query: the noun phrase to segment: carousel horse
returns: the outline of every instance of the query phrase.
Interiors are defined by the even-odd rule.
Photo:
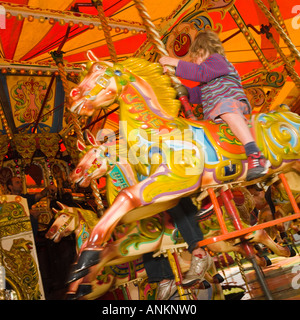
[[[270,213],[268,209],[262,208],[261,214],[259,217],[262,222],[286,216],[294,213],[293,208],[290,202],[287,194],[285,189],[280,180],[271,185],[271,198],[274,204],[275,208],[275,212],[274,216]],[[300,162],[296,162],[291,166],[291,170],[285,174],[287,180],[292,193],[299,206],[300,202]],[[287,222],[276,225],[276,229],[281,235],[285,236],[287,231],[291,230],[294,233],[300,233],[299,220],[292,220]],[[273,227],[269,229],[274,229]],[[263,202],[262,205],[263,208]]]
[[[122,159],[108,170],[105,173],[101,170],[96,170],[94,165],[100,169],[99,154],[110,148],[110,143],[99,144],[91,133],[87,131],[87,138],[91,145],[85,146],[82,142],[77,141],[78,147],[80,151],[80,161],[69,177],[76,183],[88,185],[91,177],[96,178],[100,178],[104,173],[106,176],[107,197],[109,205],[113,202],[118,193],[123,188],[127,188],[130,186],[127,179],[123,178],[129,176],[128,167],[121,165]],[[147,242],[148,238],[144,233],[143,237],[137,237],[141,232],[135,232],[134,238],[132,233],[127,234],[127,238],[135,239],[137,243],[131,247],[136,249],[132,251],[127,250],[125,255],[123,248],[118,247],[117,243],[125,243],[129,240],[118,240],[118,242],[109,242],[103,251],[101,261],[82,281],[77,292],[77,297],[88,290],[93,292],[97,291],[93,282],[100,270],[107,263],[108,259],[115,259],[123,251],[123,258],[133,259],[132,256],[158,250],[161,243],[166,244],[166,238],[169,239],[169,245],[175,244],[168,237],[172,236],[169,231],[173,229],[172,234],[177,232],[169,221],[167,228],[169,232],[153,233],[158,238],[151,238],[151,247]],[[233,195],[243,223],[244,227],[250,227],[250,214],[255,205],[252,197],[249,191],[245,188],[236,187],[233,191]],[[286,257],[290,255],[289,249],[276,244],[267,234],[264,230],[259,230],[244,237],[252,243],[261,243],[272,250],[275,254]],[[204,236],[204,239],[216,236],[220,234],[220,227],[212,209],[211,213],[199,218],[199,226]],[[243,246],[237,244],[239,240],[221,241],[207,245],[208,249],[217,253],[234,251],[246,256]],[[258,264],[262,267],[266,266],[265,258],[255,255]],[[160,231],[167,227],[163,225],[163,220],[159,219],[155,225]],[[228,230],[234,230],[229,218],[225,219]],[[147,218],[137,223],[147,224],[151,219]],[[209,282],[213,281],[210,276],[206,277]],[[94,172],[89,177],[84,174]],[[163,235],[165,240],[161,240]],[[176,240],[176,235],[172,237]],[[110,252],[110,258],[108,256]]]
[[[81,248],[87,240],[90,233],[99,220],[96,213],[92,211],[80,208],[70,207],[58,202],[58,203],[62,210],[51,209],[55,212],[55,220],[47,232],[45,237],[57,243],[64,237],[66,237],[74,232],[76,240],[76,251],[79,252]],[[134,261],[137,263],[120,265],[108,265],[101,269],[95,279],[95,289],[86,296],[86,299],[95,299],[100,297],[114,287],[117,287],[130,281],[137,278],[141,279],[146,278],[146,273],[141,259]],[[131,232],[128,233],[132,236],[135,233],[131,230],[135,228],[130,227]],[[125,244],[122,249],[120,248],[120,252],[125,249]],[[122,255],[120,253],[119,258],[121,259]],[[125,239],[129,242],[128,238]],[[135,258],[131,258],[132,261]]]
[[[255,206],[258,211],[257,219],[258,223],[261,223],[284,217],[294,213],[293,207],[290,202],[288,195],[281,181],[279,180],[272,183],[270,187],[260,188],[256,186],[249,186],[248,189],[251,193],[255,202]],[[289,172],[285,173],[285,176],[289,184],[289,186],[297,204],[300,205],[300,162],[296,161],[291,167]],[[296,233],[300,232],[299,225],[299,220],[294,221],[292,220],[284,223],[276,224],[275,226],[267,228],[266,230],[271,237],[279,242],[284,242],[280,235],[291,229]],[[265,189],[269,194],[268,201],[265,196],[266,194]],[[273,207],[273,212],[271,211],[271,206]]]
[[[114,231],[114,237],[117,241],[110,241],[107,245],[100,264],[97,265],[97,270],[93,277],[90,276],[90,282],[80,287],[81,292],[74,291],[71,283],[68,293],[68,298],[83,298],[88,300],[97,299],[113,288],[116,288],[131,281],[136,279],[141,280],[147,277],[142,261],[142,255],[149,252],[153,252],[163,246],[171,246],[178,242],[183,243],[174,237],[173,238],[174,226],[168,214],[159,214],[154,216],[129,225],[124,225]],[[89,235],[93,228],[99,220],[95,212],[79,208],[69,207],[58,202],[61,210],[52,209],[56,213],[55,219],[45,236],[55,242],[59,242],[62,238],[67,236],[74,232],[76,239],[76,249],[78,253],[87,240]],[[184,257],[179,256],[181,270],[185,272],[189,269],[191,256],[185,253]],[[209,272],[213,274],[207,273],[205,277],[209,282],[218,283],[220,278],[216,272]],[[134,267],[126,263],[132,261],[136,262]],[[122,275],[118,274],[122,269]],[[129,270],[125,271],[126,267]]]
[[[131,58],[116,64],[99,61],[89,53],[91,60],[82,75],[82,82],[69,93],[72,100],[69,111],[89,116],[97,109],[109,106],[115,102],[119,102],[120,133],[125,142],[122,152],[127,152],[127,163],[122,165],[128,166],[129,177],[122,177],[133,181],[130,186],[121,190],[94,228],[85,246],[80,252],[73,271],[73,281],[82,277],[81,272],[100,262],[105,246],[117,224],[140,220],[175,206],[180,198],[204,191],[208,188],[218,188],[223,184],[245,183],[247,168],[247,160],[244,148],[225,124],[216,124],[210,121],[192,121],[178,116],[181,106],[169,76],[164,74],[161,65],[137,58]],[[300,142],[299,137],[300,117],[283,106],[279,112],[256,114],[249,115],[249,125],[258,145],[271,164],[268,176],[281,172],[299,159]],[[97,170],[105,173],[115,162],[110,153],[104,150],[97,158],[91,169],[82,175],[83,181]]]

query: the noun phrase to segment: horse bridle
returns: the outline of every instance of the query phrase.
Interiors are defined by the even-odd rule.
[[[74,214],[74,216],[70,215],[69,219],[58,229],[57,233],[59,233],[59,234],[63,232],[69,225],[74,217],[75,218],[76,218]],[[64,214],[63,212],[62,214]]]
[[[103,75],[98,76],[97,80],[96,81],[96,85],[89,93],[86,97],[86,99],[93,99],[93,97],[97,96],[101,91],[105,89],[109,86],[111,82],[110,80],[112,77],[116,80],[117,92],[115,99],[115,101],[117,100],[121,93],[122,87],[123,86],[120,80],[118,82],[118,76],[119,78],[123,76],[123,72],[121,70],[114,68],[116,67],[111,67],[107,66],[107,68]],[[91,95],[91,92],[93,92],[93,95]]]

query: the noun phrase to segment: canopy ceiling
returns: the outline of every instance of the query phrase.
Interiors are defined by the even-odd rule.
[[[97,10],[91,3],[91,0],[14,0],[7,2],[0,2],[0,12],[5,14],[6,19],[0,15],[0,61],[1,77],[0,100],[5,117],[2,117],[2,134],[7,133],[8,126],[14,134],[25,128],[34,128],[41,132],[45,127],[51,132],[60,132],[66,124],[62,121],[64,94],[59,76],[51,84],[51,75],[58,69],[49,52],[56,51],[60,46],[63,53],[64,64],[71,85],[75,85],[77,75],[80,71],[80,65],[87,60],[86,51],[91,49],[99,59],[111,60],[111,55]],[[188,46],[182,42],[180,35],[187,33],[192,37],[200,30],[208,27],[218,32],[223,42],[228,59],[235,65],[242,77],[243,83],[256,112],[272,110],[280,103],[286,103],[296,112],[300,112],[299,93],[299,60],[289,47],[289,41],[297,51],[300,45],[300,6],[298,0],[262,0],[287,36],[285,40],[272,25],[270,29],[275,42],[282,52],[281,55],[264,33],[261,25],[270,26],[270,22],[255,0],[144,0],[143,2],[170,55],[176,55],[188,60],[187,50]],[[133,0],[102,0],[103,7],[118,60],[122,60],[132,56],[140,56],[153,61],[158,57],[147,36],[146,29]],[[113,112],[106,118],[103,113],[97,128],[102,127],[118,130],[118,112]],[[25,103],[21,98],[26,86],[31,89],[31,97],[35,95],[35,102],[31,105],[30,110],[19,108],[20,104]],[[53,90],[48,97],[46,108],[40,113],[44,97],[50,84]],[[291,79],[282,55],[296,73]],[[65,37],[68,26],[70,30],[66,40]],[[82,127],[86,126],[86,122],[82,121]]]

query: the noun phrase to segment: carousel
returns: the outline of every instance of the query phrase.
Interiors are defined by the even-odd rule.
[[[300,300],[299,268],[300,168],[300,38],[300,6],[296,0],[101,0],[14,0],[0,3],[0,252],[0,300],[158,300],[158,283],[150,280],[145,268],[145,259],[163,259],[168,262],[173,273],[175,290],[169,300]],[[244,147],[225,123],[217,124],[203,118],[202,104],[191,104],[184,86],[196,86],[192,82],[176,77],[174,67],[163,68],[158,62],[163,55],[191,62],[189,51],[195,37],[207,28],[218,34],[228,59],[239,73],[244,91],[252,107],[252,113],[248,117],[248,125],[258,146],[271,165],[266,176],[246,182],[247,160]],[[168,211],[188,196],[196,209],[195,220],[204,237],[198,244],[211,258],[210,266],[201,279],[187,286],[184,280],[192,265],[192,257],[184,238]],[[13,176],[21,179],[24,194],[36,194],[50,186],[56,186],[56,193],[46,196],[30,207],[23,196],[11,194],[7,184]],[[38,222],[37,231],[33,232],[32,217]]]

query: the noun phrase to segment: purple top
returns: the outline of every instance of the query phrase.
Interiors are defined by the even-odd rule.
[[[215,53],[207,58],[204,62],[199,65],[197,64],[180,60],[176,69],[176,76],[189,80],[202,83],[201,84],[192,88],[187,87],[189,94],[189,101],[193,104],[198,104],[202,103],[204,108],[204,116],[209,113],[222,98],[233,98],[239,100],[247,100],[241,84],[240,78],[234,66],[222,55]]]

